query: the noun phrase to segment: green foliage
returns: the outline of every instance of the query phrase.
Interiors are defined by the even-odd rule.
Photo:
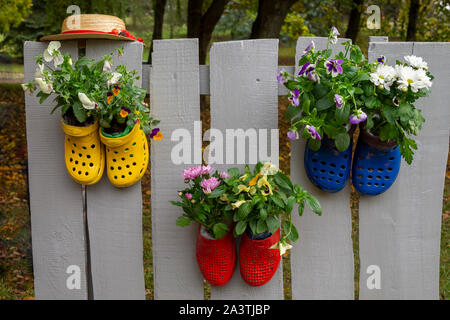
[[[271,163],[258,163],[252,172],[249,166],[245,167],[244,171],[239,177],[227,182],[232,188],[232,195],[228,196],[233,207],[237,207],[237,211],[234,215],[233,220],[237,223],[234,231],[236,235],[241,235],[248,226],[253,234],[259,234],[268,231],[275,233],[282,223],[285,234],[280,241],[280,245],[286,246],[288,240],[295,242],[298,238],[298,232],[295,226],[292,222],[292,212],[295,205],[299,205],[300,208],[304,208],[305,204],[316,214],[321,215],[322,211],[320,204],[315,197],[310,194],[299,185],[293,185],[289,177]],[[300,209],[299,213],[300,215],[304,212]]]
[[[31,13],[32,1],[30,0],[1,0],[0,3],[1,10],[0,13],[0,33],[8,33],[11,27],[16,27],[23,22],[26,17]]]
[[[344,43],[344,52],[340,52],[332,58],[328,45],[335,40],[335,35],[330,31],[326,50],[317,51],[312,42],[299,61],[300,70],[305,72],[296,76],[283,72],[279,75],[290,93],[292,105],[288,107],[285,115],[287,119],[292,120],[290,131],[300,132],[303,138],[308,139],[310,148],[317,151],[321,144],[320,140],[324,135],[333,140],[338,150],[343,151],[350,145],[350,138],[347,133],[349,126],[349,115],[354,114],[359,114],[363,102],[357,99],[357,94],[362,93],[361,89],[354,85],[366,79],[369,75],[360,73],[360,65],[365,64],[365,57],[359,47],[348,42]],[[338,60],[343,70],[333,73],[324,64]],[[339,95],[342,101],[339,107],[335,95]],[[319,136],[313,134],[314,130]]]

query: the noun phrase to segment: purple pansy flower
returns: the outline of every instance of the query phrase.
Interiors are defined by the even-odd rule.
[[[132,111],[128,108],[124,106],[122,106],[121,109],[122,110],[126,111],[129,115]]]
[[[220,185],[220,181],[216,177],[212,177],[208,179],[204,179],[200,184],[200,185],[203,189],[203,192],[206,194],[210,194],[212,191],[213,190]]]
[[[155,130],[154,128],[150,134],[150,138],[153,139],[153,138],[160,130],[159,128],[155,128]]]
[[[377,62],[381,64],[384,64],[385,62],[385,56],[381,56],[377,58]]]
[[[343,97],[338,94],[335,94],[334,96],[334,100],[336,104],[336,108],[341,109],[344,103]]]
[[[358,124],[362,122],[366,121],[367,117],[366,113],[359,109],[358,109],[355,114],[353,114],[349,116],[349,120],[351,124]]]
[[[326,67],[327,71],[327,73],[331,73],[332,75],[332,77],[336,77],[338,74],[342,74],[343,72],[342,66],[341,66],[344,61],[341,59],[331,59],[333,60],[328,60],[324,62],[324,66]]]
[[[287,78],[284,73],[285,73],[285,69],[283,68],[281,68],[278,75],[277,74],[277,79],[278,83],[283,84],[286,82],[287,82]]]
[[[315,46],[314,41],[311,41],[310,43],[305,49],[300,57],[300,59],[304,57],[310,50],[315,48]]]
[[[313,139],[316,139],[320,141],[321,139],[321,137],[317,130],[316,130],[314,126],[306,125],[306,128],[310,134]]]
[[[297,131],[293,130],[289,131],[288,130],[287,137],[291,140],[297,140],[299,139],[299,135]]]
[[[298,106],[299,106],[300,103],[299,98],[300,93],[298,89],[296,87],[293,92],[291,90],[289,100],[291,101],[293,105]]]

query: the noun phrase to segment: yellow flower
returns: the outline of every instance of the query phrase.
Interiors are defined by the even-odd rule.
[[[120,112],[120,116],[124,118],[128,116],[128,112],[127,111],[122,109]]]
[[[256,185],[258,179],[261,174],[262,173],[258,173],[249,183],[250,186],[252,186]]]
[[[252,186],[251,188],[250,186],[250,191],[248,192],[252,195],[254,195],[257,191],[256,187]]]
[[[112,90],[114,96],[117,96],[120,92],[120,87],[118,86],[114,86]]]
[[[135,112],[138,116],[140,113],[137,109]]]
[[[160,130],[156,135],[153,136],[153,140],[159,141],[160,140],[163,138],[163,134]]]
[[[242,191],[249,192],[250,190],[250,188],[244,185],[239,185],[238,188],[238,192],[235,194],[238,194],[242,192]]]
[[[225,193],[220,196],[220,200],[224,202],[229,202],[229,200],[226,193]]]
[[[232,208],[235,209],[239,208],[240,206],[246,202],[245,200],[242,200],[238,201],[234,203],[232,203]]]
[[[239,179],[241,181],[243,181],[247,179],[248,178],[248,174],[246,174],[242,175]]]
[[[109,105],[112,101],[113,100],[113,96],[108,96],[107,98],[107,102]]]
[[[257,186],[262,189],[261,192],[263,196],[272,195],[273,195],[272,188],[272,187],[268,181],[267,179],[267,175],[264,175],[263,177],[258,180]]]

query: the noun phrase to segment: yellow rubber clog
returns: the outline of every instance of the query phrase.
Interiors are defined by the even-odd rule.
[[[111,183],[116,187],[121,188],[131,186],[140,180],[144,175],[148,165],[149,157],[148,144],[147,139],[138,122],[129,133],[121,137],[109,137],[104,135],[100,129],[100,139],[106,147],[106,155],[107,175]]]
[[[69,125],[61,121],[62,128],[66,135],[65,140],[65,162],[67,170],[72,178],[79,184],[90,185],[94,184],[99,181],[103,174],[105,165],[105,156],[104,147],[101,143],[98,134],[98,122],[86,127],[81,127]]]

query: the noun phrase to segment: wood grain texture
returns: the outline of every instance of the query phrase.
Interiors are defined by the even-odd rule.
[[[450,57],[450,43],[409,43],[371,43],[369,47],[369,60],[372,61],[381,55],[387,56],[388,64],[393,65],[397,59],[402,60],[405,55],[414,55],[423,57],[435,77],[430,96],[419,100],[415,105],[422,110],[426,121],[417,139],[418,149],[415,153],[412,165],[402,162],[398,178],[392,187],[384,193],[375,197],[361,196],[359,206],[360,228],[360,299],[439,299],[439,276],[440,238],[443,190],[448,151],[450,114],[449,101],[450,101],[449,80],[450,69],[447,63]],[[378,265],[381,271],[381,289],[369,290],[366,284],[369,275],[366,271],[369,265]]]
[[[267,161],[267,158],[260,154],[261,149],[267,149],[273,163],[278,165],[278,85],[276,80],[278,56],[278,40],[270,39],[214,43],[210,53],[211,103],[211,127],[220,130],[225,138],[226,129],[268,129],[268,143],[262,147],[249,142],[244,152],[248,163],[250,158],[249,153],[256,152],[256,160]],[[252,287],[245,283],[241,278],[238,264],[231,281],[224,287],[211,287],[211,299],[283,299],[282,268],[280,263],[279,269],[270,282],[260,287]],[[233,164],[216,164],[210,163],[215,169],[224,170],[231,167],[243,167],[243,163],[236,165],[233,160]],[[272,142],[274,151],[270,155],[270,129],[275,129],[275,137]],[[225,158],[232,150],[224,150],[223,154]],[[234,147],[235,158],[237,153]]]
[[[160,141],[154,141],[151,146],[152,220],[154,279],[154,289],[155,299],[203,299],[204,295],[203,281],[195,257],[195,241],[197,233],[197,226],[182,227],[176,226],[176,220],[182,213],[182,209],[169,203],[170,199],[176,201],[178,197],[177,192],[185,187],[182,175],[183,170],[201,162],[200,98],[199,85],[198,40],[194,39],[154,40],[154,50],[152,56],[151,89],[151,106],[154,117],[162,121],[159,126],[164,135],[164,139]],[[188,163],[177,163],[172,156],[173,148],[180,143],[176,130],[182,128],[181,137],[186,141],[190,154]],[[194,136],[197,124],[198,135]]]
[[[307,177],[304,167],[304,161],[305,139],[291,141],[291,178],[294,183],[302,185],[320,201],[323,209],[322,216],[316,216],[309,208],[305,208],[304,216],[293,215],[294,223],[298,226],[300,238],[298,242],[294,244],[291,254],[292,295],[293,299],[354,299],[354,264],[351,235],[352,229],[351,214],[349,205],[350,201],[350,185],[335,194],[326,193],[316,188]],[[313,40],[317,49],[322,50],[326,48],[327,38],[319,37],[302,37],[297,40],[296,57],[297,62],[307,45]],[[342,43],[348,39],[339,39],[338,43],[331,47],[335,54],[343,49]]]
[[[85,244],[81,185],[74,182],[66,171],[64,159],[64,134],[61,128],[59,110],[53,115],[49,114],[55,105],[53,101],[54,96],[49,97],[43,104],[39,104],[39,98],[25,94],[29,181],[32,240],[35,293],[36,299],[87,299],[87,292],[85,266]],[[34,58],[43,53],[48,44],[44,42],[30,42],[26,41],[24,47],[24,64],[25,82],[33,80],[36,67]],[[69,290],[65,283],[70,274],[66,273],[67,268],[72,265],[78,266],[81,272],[81,288]],[[77,43],[70,41],[62,44],[61,51],[70,54],[75,62],[78,56]]]
[[[131,187],[119,189],[112,186],[105,173],[101,181],[94,185],[87,187],[87,205],[91,260],[93,295],[94,299],[145,299],[145,288],[143,268],[142,210],[142,203],[141,184],[137,183]],[[137,70],[139,75],[142,75],[142,52],[143,48],[142,43],[122,41],[94,40],[86,40],[86,54],[87,58],[99,59],[110,52],[115,48],[120,47],[124,48],[123,56],[119,58],[114,54],[113,67],[123,63],[130,70]],[[141,80],[136,84],[141,85]]]

